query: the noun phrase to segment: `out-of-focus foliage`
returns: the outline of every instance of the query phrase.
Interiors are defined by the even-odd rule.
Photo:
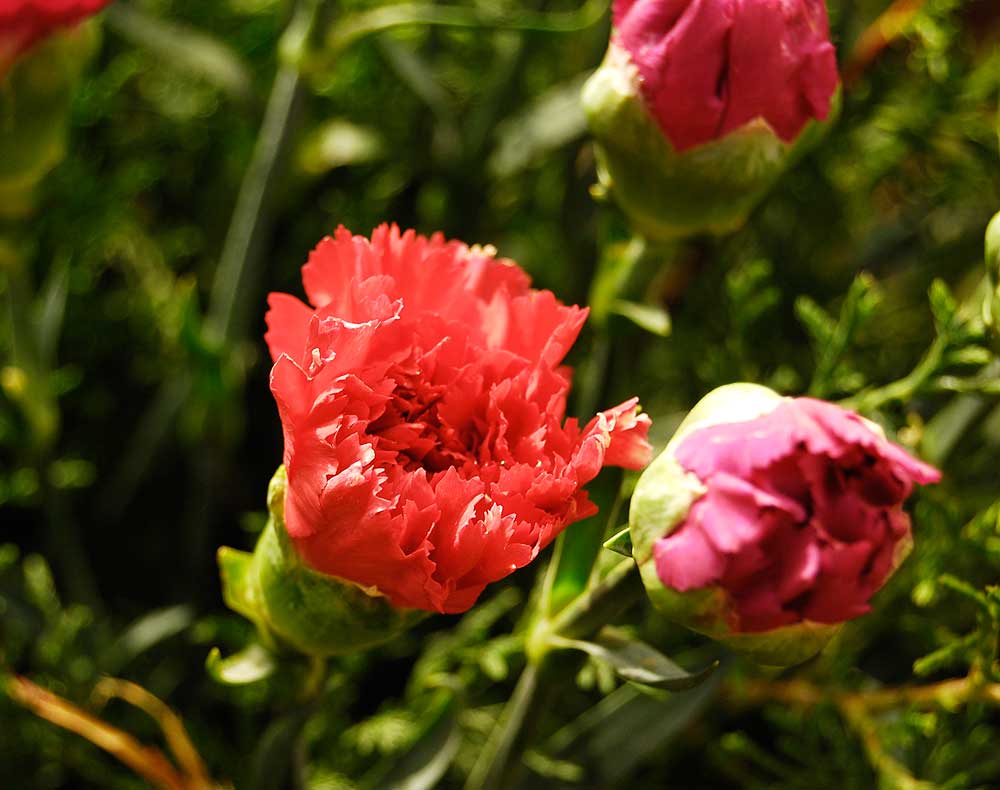
[[[73,100],[68,155],[41,185],[35,217],[2,226],[0,354],[0,670],[19,672],[84,706],[99,674],[127,676],[178,710],[213,774],[249,788],[285,787],[289,777],[309,788],[463,786],[525,663],[526,603],[537,600],[543,562],[496,586],[467,616],[431,618],[385,648],[335,661],[314,704],[300,705],[294,694],[312,669],[302,664],[245,687],[221,686],[204,669],[210,648],[237,651],[249,640],[249,625],[224,610],[215,571],[216,545],[250,546],[264,519],[264,491],[281,455],[280,425],[268,390],[263,318],[267,290],[297,291],[298,269],[320,236],[340,223],[364,234],[383,219],[495,246],[566,301],[594,303],[597,316],[576,353],[579,411],[639,395],[662,442],[691,405],[710,388],[739,379],[851,403],[944,470],[947,481],[920,494],[914,506],[916,551],[875,602],[875,612],[851,624],[821,658],[781,679],[734,661],[691,692],[641,691],[576,651],[554,655],[526,728],[519,787],[895,787],[912,775],[935,787],[982,788],[1000,786],[998,706],[971,696],[864,706],[852,694],[959,679],[1000,681],[997,661],[1000,563],[1000,387],[981,322],[983,231],[1000,204],[997,124],[1000,87],[1000,10],[992,0],[926,0],[899,35],[845,86],[841,118],[821,145],[785,176],[744,229],[720,239],[698,238],[671,249],[636,248],[614,207],[592,202],[593,156],[576,96],[606,47],[609,21],[569,2],[456,3],[477,26],[408,25],[360,38],[326,58],[316,42],[305,49],[297,110],[289,116],[290,149],[270,188],[271,231],[258,240],[260,276],[216,283],[218,261],[279,62],[279,43],[293,4],[274,0],[120,0],[104,17],[104,42]],[[141,782],[91,744],[35,718],[0,694],[0,774],[19,787],[141,788]],[[635,606],[618,622],[689,669],[709,666],[717,650]],[[831,20],[842,64],[889,1],[830,0]],[[574,529],[591,535],[580,568],[625,518],[612,515],[617,477],[596,483],[603,515]],[[100,715],[148,742],[161,737],[149,718],[113,702]],[[245,317],[223,343],[210,319],[230,297]],[[325,4],[326,27],[372,7],[360,0]],[[817,702],[790,680],[833,694]],[[555,581],[577,593],[572,569]]]

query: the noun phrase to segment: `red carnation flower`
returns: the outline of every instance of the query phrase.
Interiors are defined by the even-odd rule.
[[[314,570],[379,591],[397,606],[452,613],[470,608],[486,585],[529,563],[566,525],[597,512],[583,488],[605,464],[639,468],[649,461],[648,417],[637,413],[635,398],[596,416],[584,429],[564,416],[571,371],[559,365],[586,319],[587,310],[560,304],[550,292],[531,289],[528,276],[512,261],[493,258],[493,251],[381,225],[369,241],[342,228],[319,244],[303,269],[303,282],[313,308],[286,294],[270,295],[267,341],[274,363],[270,381],[283,425],[288,486],[285,505],[286,529],[299,555]]]
[[[0,0],[0,74],[4,67],[43,38],[59,29],[71,26],[94,14],[110,2],[110,0]]]
[[[783,141],[793,142],[810,119],[826,120],[839,79],[834,48],[829,40],[829,24],[824,0],[616,0],[613,12],[616,42],[638,68],[643,95],[653,116],[676,149],[682,151],[723,136],[757,119],[763,119]]]

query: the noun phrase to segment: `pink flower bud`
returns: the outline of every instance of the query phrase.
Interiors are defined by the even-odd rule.
[[[615,0],[613,43],[625,50],[639,71],[641,88],[651,114],[679,152],[721,137],[760,118],[785,142],[793,142],[810,119],[826,120],[838,82],[835,52],[830,40],[825,0]]]
[[[605,61],[584,86],[582,102],[597,144],[598,174],[603,190],[613,196],[637,231],[651,240],[665,240],[697,233],[727,233],[739,228],[792,161],[816,142],[837,105],[838,73],[823,0],[616,0],[614,7],[614,30]]]
[[[693,409],[664,453],[642,475],[633,498],[630,522],[635,555],[654,604],[685,625],[720,639],[768,664],[795,664],[820,650],[839,624],[870,611],[869,602],[901,562],[911,547],[910,521],[902,506],[915,485],[939,481],[940,473],[886,440],[880,428],[856,414],[832,404],[808,398],[783,398],[761,386],[738,384],[717,389]]]

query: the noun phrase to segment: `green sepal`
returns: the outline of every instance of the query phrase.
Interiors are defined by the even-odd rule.
[[[426,611],[396,608],[382,595],[347,581],[315,571],[304,564],[288,537],[284,522],[286,476],[284,467],[279,467],[271,481],[268,492],[269,519],[252,554],[225,547],[220,548],[218,556],[224,599],[227,606],[256,623],[263,646],[276,651],[288,649],[311,656],[324,657],[358,652],[390,640],[426,616]]]
[[[638,73],[625,51],[612,44],[601,67],[590,78],[583,88],[582,103],[597,144],[598,174],[603,191],[611,193],[636,229],[649,240],[664,241],[705,232],[723,235],[739,228],[787,167],[818,141],[839,110],[839,90],[834,99],[829,118],[823,122],[811,121],[793,144],[782,141],[763,120],[755,120],[721,138],[681,152],[675,149],[647,109],[639,87]]]
[[[50,36],[16,61],[6,73],[0,73],[0,217],[17,217],[29,214],[34,207],[36,186],[64,157],[72,100],[83,71],[96,50],[99,39],[98,28],[92,23],[85,23],[73,29]]]

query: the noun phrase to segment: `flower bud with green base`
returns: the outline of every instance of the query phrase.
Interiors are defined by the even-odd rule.
[[[665,240],[703,232],[721,234],[737,229],[786,168],[821,136],[826,120],[836,111],[838,78],[833,46],[829,43],[826,10],[821,0],[796,0],[792,2],[715,0],[617,0],[614,5],[614,33],[605,61],[583,88],[583,105],[597,143],[598,173],[602,186],[613,195],[638,232],[652,240]]]
[[[632,499],[629,523],[634,555],[653,605],[672,620],[720,641],[765,665],[792,665],[817,654],[845,621],[869,611],[869,601],[901,563],[911,547],[910,522],[901,506],[915,484],[938,481],[940,473],[886,440],[879,427],[838,406],[807,398],[784,398],[764,387],[735,383],[710,392],[688,415],[663,453],[643,472]]]
[[[284,513],[286,475],[283,465],[275,473],[268,490],[269,519],[252,554],[227,547],[220,548],[218,556],[225,602],[229,608],[245,616],[256,624],[263,642],[272,649],[290,649],[310,656],[323,657],[357,652],[388,641],[426,617],[428,612],[394,607],[377,591],[365,589],[354,583],[321,573],[306,566],[296,552],[285,528]]]

